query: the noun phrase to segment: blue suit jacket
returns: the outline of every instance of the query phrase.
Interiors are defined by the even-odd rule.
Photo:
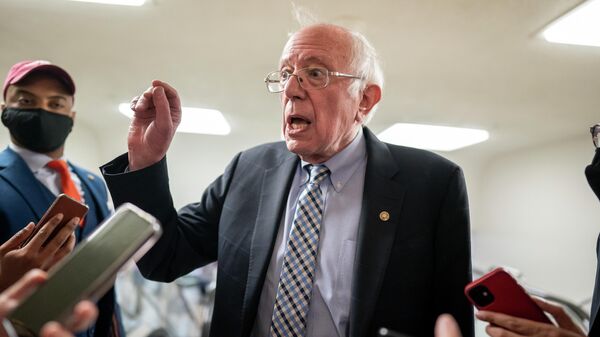
[[[0,153],[0,200],[0,240],[5,241],[31,221],[37,222],[53,201],[53,197],[49,198],[44,188],[35,177],[23,159],[8,147]],[[70,163],[68,164],[91,193],[91,196],[86,195],[87,203],[95,202],[100,218],[106,218],[110,212],[107,206],[107,194],[105,186],[100,177]],[[96,228],[93,226],[85,226],[83,234],[83,238]]]
[[[37,223],[45,211],[54,200],[54,196],[37,180],[23,159],[9,147],[0,153],[0,242],[4,242],[30,222]],[[89,193],[85,195],[87,205],[94,203],[99,222],[110,214],[107,204],[107,191],[101,178],[84,169],[69,163],[69,165]],[[114,290],[111,290],[98,304],[101,312],[110,310],[114,305]],[[92,232],[97,226],[84,226],[83,233],[78,233],[78,237],[83,238]],[[91,335],[100,327],[96,327],[78,335],[79,336]],[[105,327],[100,331],[104,331],[109,327]]]

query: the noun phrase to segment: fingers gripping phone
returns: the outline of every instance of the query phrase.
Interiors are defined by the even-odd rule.
[[[21,247],[24,247],[38,232],[43,226],[47,222],[59,213],[63,213],[63,218],[50,236],[49,236],[44,245],[52,239],[58,232],[64,226],[72,219],[76,217],[82,220],[89,210],[88,206],[72,198],[65,194],[60,194],[54,201],[46,211],[40,220],[35,226],[33,231],[28,238],[21,243]]]
[[[162,232],[161,228],[157,220],[150,215],[131,204],[125,203],[117,209],[113,215],[102,223],[95,231],[76,247],[72,253],[62,260],[49,271],[48,280],[18,306],[10,316],[11,321],[17,330],[25,333],[38,332],[45,323],[52,320],[66,324],[68,317],[77,303],[83,299],[98,300],[113,285],[115,276],[121,267],[131,258],[138,259],[154,244]]]
[[[506,314],[512,316],[544,323],[553,324],[541,308],[534,302],[521,285],[509,274],[501,268],[497,268],[466,286],[464,292],[469,300],[477,309],[491,311]]]

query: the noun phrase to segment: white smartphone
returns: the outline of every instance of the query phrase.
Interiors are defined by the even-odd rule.
[[[17,331],[37,334],[45,323],[49,321],[56,321],[65,323],[77,303],[85,298],[96,302],[113,285],[116,274],[125,263],[131,258],[138,259],[153,245],[163,231],[155,218],[131,204],[126,203],[119,207],[112,216],[107,219],[87,238],[77,246],[73,252],[49,271],[48,280],[18,306],[9,317]]]

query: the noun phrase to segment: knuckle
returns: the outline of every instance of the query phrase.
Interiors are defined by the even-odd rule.
[[[545,331],[544,334],[545,335],[549,337],[560,337],[562,334],[556,329],[552,329],[549,331]]]
[[[507,328],[511,330],[515,330],[519,328],[520,327],[517,321],[511,318],[510,318],[506,320],[505,324],[502,324]]]

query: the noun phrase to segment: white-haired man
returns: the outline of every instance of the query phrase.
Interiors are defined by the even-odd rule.
[[[339,26],[320,24],[306,27],[292,35],[285,46],[278,70],[269,74],[265,81],[270,92],[281,93],[284,142],[266,144],[239,153],[222,174],[208,187],[199,203],[187,205],[177,213],[172,204],[168,183],[165,155],[182,114],[177,91],[159,80],[131,104],[135,113],[128,137],[129,152],[102,167],[115,204],[130,201],[157,216],[164,224],[164,236],[138,264],[143,274],[150,279],[169,281],[209,262],[218,260],[219,269],[211,336],[352,336],[375,336],[381,326],[414,336],[433,336],[435,319],[443,312],[451,313],[458,321],[464,336],[473,335],[472,310],[463,295],[463,287],[471,280],[468,206],[463,174],[458,166],[432,153],[382,143],[363,125],[380,99],[382,80],[374,51],[363,37]]]

